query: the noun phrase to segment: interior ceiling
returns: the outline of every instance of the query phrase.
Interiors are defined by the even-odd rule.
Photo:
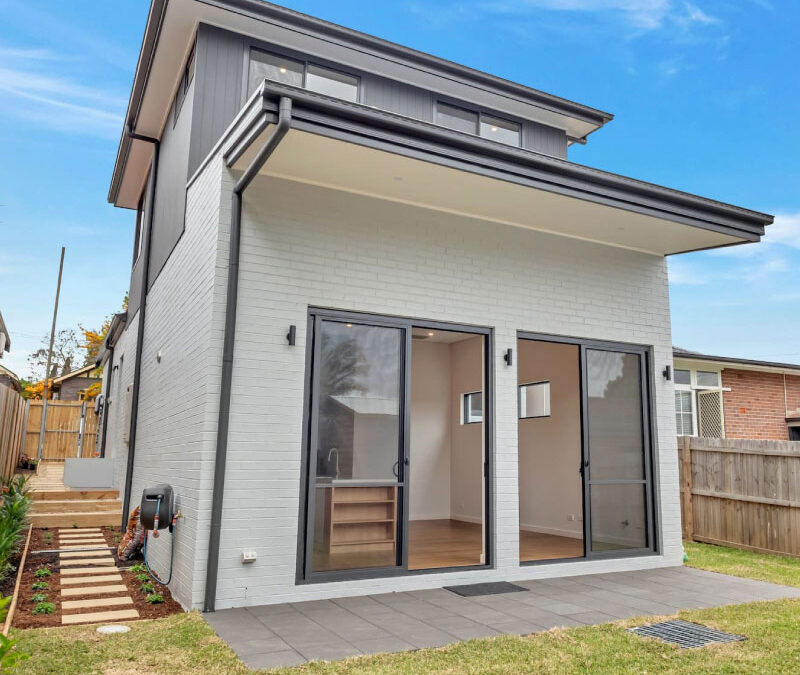
[[[555,193],[480,175],[428,162],[292,129],[262,169],[262,174],[441,211],[635,250],[656,255],[661,255],[721,246],[742,241],[736,237]],[[257,137],[233,168],[244,170],[271,131],[271,126]]]
[[[412,338],[418,341],[434,343],[456,343],[476,336],[476,334],[425,328],[412,327]]]

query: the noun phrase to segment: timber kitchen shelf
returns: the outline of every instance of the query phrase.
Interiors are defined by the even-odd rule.
[[[363,552],[384,551],[393,549],[396,543],[397,519],[397,487],[332,487],[326,491],[327,548],[329,552],[345,550]]]

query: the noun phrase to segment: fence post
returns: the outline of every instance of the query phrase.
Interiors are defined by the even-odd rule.
[[[687,436],[681,437],[682,451],[683,486],[684,498],[683,529],[683,536],[685,540],[693,540],[694,534],[693,502],[692,487],[692,459],[691,446],[692,438]]]
[[[26,399],[25,404],[25,409],[23,422],[22,437],[21,443],[20,454],[24,454],[27,438],[28,419],[30,407],[30,399]]]
[[[78,440],[78,458],[82,458],[85,430],[86,402],[84,399],[81,409],[81,414],[79,423]]]

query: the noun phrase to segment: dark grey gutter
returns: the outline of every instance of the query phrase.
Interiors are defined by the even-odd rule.
[[[293,100],[293,127],[408,156],[415,157],[529,186],[649,215],[753,241],[763,236],[765,226],[773,223],[773,216],[585,166],[531,151],[494,142],[360,104],[347,102],[286,85],[267,81],[263,90],[268,97],[290,96]]]
[[[141,370],[149,275],[153,221],[155,210],[155,203],[160,147],[160,140],[137,134],[128,126],[127,133],[131,139],[152,143],[154,147],[152,160],[148,215],[143,254],[137,263],[142,264],[140,298],[138,313],[137,337],[134,366],[133,388],[131,394],[130,424],[128,438],[128,452],[122,510],[121,526],[123,530],[127,527],[127,521],[129,513],[135,455],[139,397],[141,380]]]
[[[236,317],[238,298],[240,247],[241,239],[241,216],[243,193],[282,141],[292,124],[292,99],[283,96],[280,101],[276,128],[234,186],[232,193],[229,250],[229,264],[227,284],[222,368],[213,487],[212,492],[211,519],[208,551],[204,611],[210,612],[215,610],[221,528],[228,440],[235,337]]]

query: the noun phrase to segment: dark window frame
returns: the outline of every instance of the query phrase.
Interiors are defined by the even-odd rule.
[[[184,103],[189,88],[193,80],[195,71],[196,45],[193,45],[190,51],[185,64],[180,82],[175,97],[173,120],[173,128],[175,127]]]
[[[451,108],[458,109],[471,114],[476,115],[476,127],[473,136],[498,143],[510,147],[524,147],[524,141],[523,137],[524,123],[520,120],[514,119],[495,112],[486,110],[479,108],[473,108],[460,102],[453,102],[447,99],[439,98],[434,100],[433,113],[433,122],[438,126],[462,133],[467,133],[438,123],[439,106],[445,106]],[[489,117],[501,122],[515,125],[518,130],[518,144],[513,144],[495,140],[488,136],[481,134],[481,129],[484,117]]]
[[[656,468],[659,464],[658,432],[655,395],[654,350],[652,345],[647,345],[541,333],[519,330],[516,335],[518,339],[574,345],[579,347],[579,374],[581,385],[581,416],[582,462],[581,469],[583,489],[584,555],[579,557],[534,561],[520,561],[521,566],[556,564],[567,562],[588,562],[599,560],[654,556],[661,555],[661,532],[659,487],[656,480]],[[648,547],[642,548],[591,552],[590,478],[586,476],[589,458],[588,437],[588,375],[586,366],[587,352],[592,349],[638,354],[640,358],[640,379],[643,398],[642,413],[642,439],[644,444],[645,492],[646,522]],[[604,481],[594,481],[600,485]]]
[[[354,102],[347,99],[336,99],[351,102],[361,103],[363,95],[362,77],[360,74],[321,59],[310,58],[305,55],[291,51],[282,52],[263,48],[250,43],[246,53],[245,76],[245,100],[249,99],[253,92],[249,90],[250,78],[250,69],[252,61],[252,53],[258,52],[280,58],[288,59],[303,65],[302,80],[301,88],[312,93],[318,93],[307,88],[307,79],[309,65],[341,74],[356,79],[356,98]]]
[[[136,213],[133,254],[132,266],[134,268],[141,255],[143,243],[144,225],[145,215],[144,211],[146,203],[146,197],[147,187],[149,180],[148,176],[138,202]]]
[[[483,404],[484,398],[482,389],[481,391],[476,391],[466,392],[462,394],[462,425],[477,424],[482,424],[484,419]],[[481,419],[472,421],[470,420],[469,407],[469,398],[476,395],[481,395]]]
[[[521,406],[522,396],[522,389],[526,387],[548,384],[548,402],[550,399],[550,391],[551,380],[540,380],[542,381],[537,381],[518,384],[518,420],[521,421],[531,419],[540,419],[552,417],[552,410],[549,404],[550,412],[545,415],[530,415],[522,416]]]
[[[494,514],[494,405],[495,369],[492,355],[495,349],[494,330],[489,327],[379,314],[313,307],[309,307],[307,325],[301,465],[295,585],[444,573],[458,573],[496,568],[493,518]],[[406,355],[411,355],[411,328],[460,332],[483,336],[483,374],[485,391],[483,428],[484,452],[484,523],[485,535],[484,564],[423,569],[407,569],[406,565],[394,567],[333,571],[307,572],[307,559],[309,536],[309,496],[313,474],[310,461],[312,385],[315,377],[312,369],[315,353],[315,323],[317,318],[372,323],[393,327],[407,327]],[[408,545],[405,517],[408,511],[409,480],[406,476],[401,518],[402,556],[407,559]],[[410,410],[410,367],[405,395],[405,410]],[[406,415],[404,421],[406,445],[410,439],[410,415]]]

